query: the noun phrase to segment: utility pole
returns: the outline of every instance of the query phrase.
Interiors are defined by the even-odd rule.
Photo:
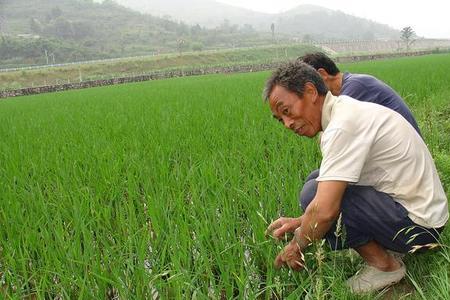
[[[5,26],[5,22],[3,17],[1,15],[0,17],[0,35],[2,38],[4,34],[3,33],[4,28]]]
[[[273,43],[275,40],[275,24],[273,23],[271,23],[271,27],[272,37]]]
[[[49,63],[48,51],[45,49],[44,50],[46,61],[47,66]]]

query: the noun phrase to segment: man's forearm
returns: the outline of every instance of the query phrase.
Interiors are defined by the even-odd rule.
[[[297,224],[295,225],[296,229],[300,227],[302,223],[303,217],[304,216],[298,216],[300,217],[293,219],[296,221],[293,223]],[[295,230],[294,231],[295,233]]]
[[[309,204],[305,212],[301,218],[301,226],[295,230],[293,239],[284,249],[276,259],[276,265],[280,266],[286,264],[292,268],[299,268],[302,263],[300,260],[304,260],[303,253],[305,248],[315,241],[322,239],[332,226],[339,214],[343,195],[348,183],[343,181],[327,181],[323,182],[319,182],[315,198]]]
[[[314,241],[322,239],[330,229],[334,222],[339,216],[342,198],[348,183],[341,181],[327,181],[323,182],[319,182],[315,198],[311,201],[302,217],[302,225],[295,231],[294,238],[301,250],[305,248]]]
[[[296,242],[300,249],[302,251],[313,242],[322,239],[329,230],[333,224],[334,220],[327,218],[320,218],[309,213],[302,216],[302,222],[300,227],[295,230],[294,235],[293,241]]]

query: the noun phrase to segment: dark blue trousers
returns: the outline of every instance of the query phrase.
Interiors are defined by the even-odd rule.
[[[348,185],[343,197],[341,207],[342,218],[341,221],[343,231],[336,232],[336,223],[330,230],[325,237],[332,249],[337,250],[349,248],[357,248],[364,245],[373,240],[387,249],[403,253],[410,251],[414,245],[424,245],[438,242],[439,236],[443,229],[426,228],[416,224],[409,218],[407,210],[400,204],[395,201],[387,194],[376,191],[373,187],[365,186]],[[315,180],[319,174],[319,170],[314,170],[307,178],[299,197],[301,206],[304,211],[316,195],[318,182]]]

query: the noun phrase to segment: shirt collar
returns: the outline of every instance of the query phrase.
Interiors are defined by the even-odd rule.
[[[321,123],[322,127],[322,131],[325,131],[331,119],[332,111],[334,105],[338,97],[332,95],[331,92],[328,92],[325,98],[322,110]]]

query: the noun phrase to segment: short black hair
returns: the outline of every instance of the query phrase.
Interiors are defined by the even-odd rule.
[[[298,60],[302,61],[310,65],[315,69],[318,70],[319,68],[323,68],[328,74],[333,75],[337,75],[340,71],[332,59],[330,58],[325,54],[321,52],[314,52],[316,53],[311,53],[305,54],[305,55],[298,58]]]
[[[328,93],[328,89],[320,75],[314,68],[307,64],[298,60],[296,61],[287,63],[281,66],[276,70],[273,73],[266,83],[263,96],[266,101],[270,98],[270,94],[271,94],[276,85],[283,87],[289,91],[294,92],[300,97],[303,97],[305,84],[308,82],[312,83],[316,88],[319,95],[324,96]]]

